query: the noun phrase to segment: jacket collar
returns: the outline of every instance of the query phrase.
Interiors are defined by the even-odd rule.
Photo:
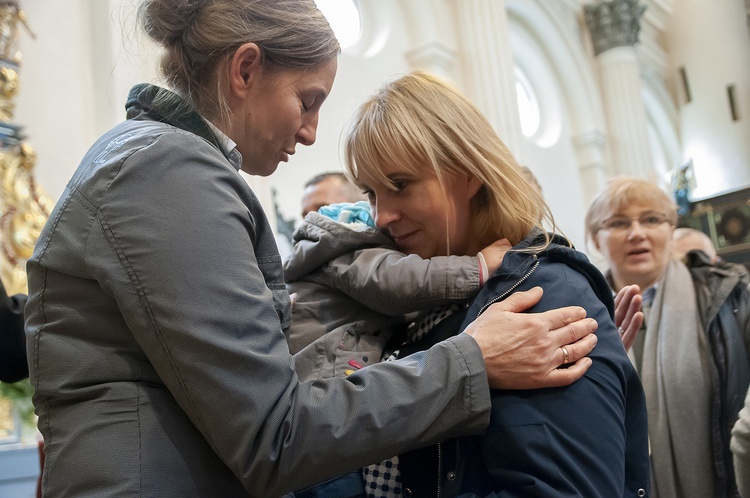
[[[144,117],[168,124],[195,134],[206,140],[220,150],[224,150],[221,143],[202,116],[182,97],[171,91],[151,84],[143,83],[134,86],[129,92],[125,107],[127,119],[136,119]]]

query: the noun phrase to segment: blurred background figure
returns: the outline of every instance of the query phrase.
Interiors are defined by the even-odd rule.
[[[543,191],[541,185],[538,180],[536,176],[531,170],[531,169],[526,166],[521,165],[519,167],[522,173],[524,178],[535,188],[540,195],[543,195]]]
[[[674,229],[672,246],[673,252],[680,258],[684,257],[689,251],[696,250],[701,250],[707,255],[712,263],[717,261],[719,258],[713,243],[708,235],[698,230],[691,228],[683,227]]]
[[[26,353],[26,341],[24,333],[24,320],[23,309],[26,302],[27,296],[23,294],[8,296],[4,286],[0,281],[0,382],[13,383],[28,377],[28,369]]]
[[[713,263],[700,251],[690,252],[684,261],[675,257],[671,251],[677,216],[677,207],[672,199],[654,183],[638,178],[620,177],[612,180],[594,199],[586,215],[587,234],[610,266],[606,274],[614,292],[628,284],[639,284],[643,295],[644,326],[631,345],[625,344],[640,375],[646,392],[653,477],[652,496],[661,498],[698,497],[736,497],[737,489],[730,445],[731,431],[743,406],[750,382],[750,303],[748,272],[743,266],[721,261]],[[747,481],[750,468],[738,467],[737,481]]]
[[[367,200],[365,195],[340,172],[326,172],[311,178],[305,185],[301,205],[303,219],[310,211],[317,211],[321,206],[343,202],[355,202],[363,200]]]

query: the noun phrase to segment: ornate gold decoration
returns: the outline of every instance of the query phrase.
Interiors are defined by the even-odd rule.
[[[21,56],[16,50],[19,22],[34,36],[28,28],[25,15],[17,1],[0,0],[0,278],[8,294],[28,293],[25,266],[49,214],[51,202],[36,183],[33,173],[37,155],[29,143],[23,142],[22,127],[11,122],[15,107],[14,99],[19,89],[19,68]],[[15,384],[3,384],[3,394],[0,398],[0,443],[18,441],[21,437],[20,409],[30,403],[26,390],[31,387],[26,380]],[[27,409],[30,418],[34,413]]]
[[[9,294],[27,293],[25,265],[50,212],[51,202],[36,183],[33,172],[37,156],[31,145],[23,141],[21,127],[10,122],[14,108],[13,100],[19,89],[19,65],[21,58],[15,47],[20,23],[34,37],[28,27],[26,15],[21,9],[18,1],[0,0],[0,278]]]
[[[18,430],[16,421],[13,412],[13,405],[10,399],[0,398],[0,442],[5,441],[14,441]]]
[[[28,26],[27,18],[24,12],[21,8],[18,0],[0,0],[0,58],[20,64],[21,54],[14,51],[18,35],[18,24],[21,23],[33,39],[35,36]]]
[[[0,221],[0,278],[9,294],[27,293],[25,267],[26,260],[30,257],[37,239],[49,215],[51,202],[36,183],[33,174],[33,169],[36,159],[36,153],[28,143],[21,143],[9,149],[0,150],[0,177],[3,181],[0,185],[0,204],[1,208]]]

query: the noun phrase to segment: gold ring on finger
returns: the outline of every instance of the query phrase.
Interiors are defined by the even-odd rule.
[[[565,346],[561,346],[560,349],[562,350],[563,354],[563,365],[569,363],[569,355],[567,350]]]

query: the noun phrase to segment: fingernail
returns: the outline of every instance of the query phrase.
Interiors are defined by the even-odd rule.
[[[598,324],[595,319],[590,319],[589,326],[589,328],[592,332],[597,330],[598,328]]]
[[[591,334],[592,348],[598,343],[598,338],[595,334]]]

